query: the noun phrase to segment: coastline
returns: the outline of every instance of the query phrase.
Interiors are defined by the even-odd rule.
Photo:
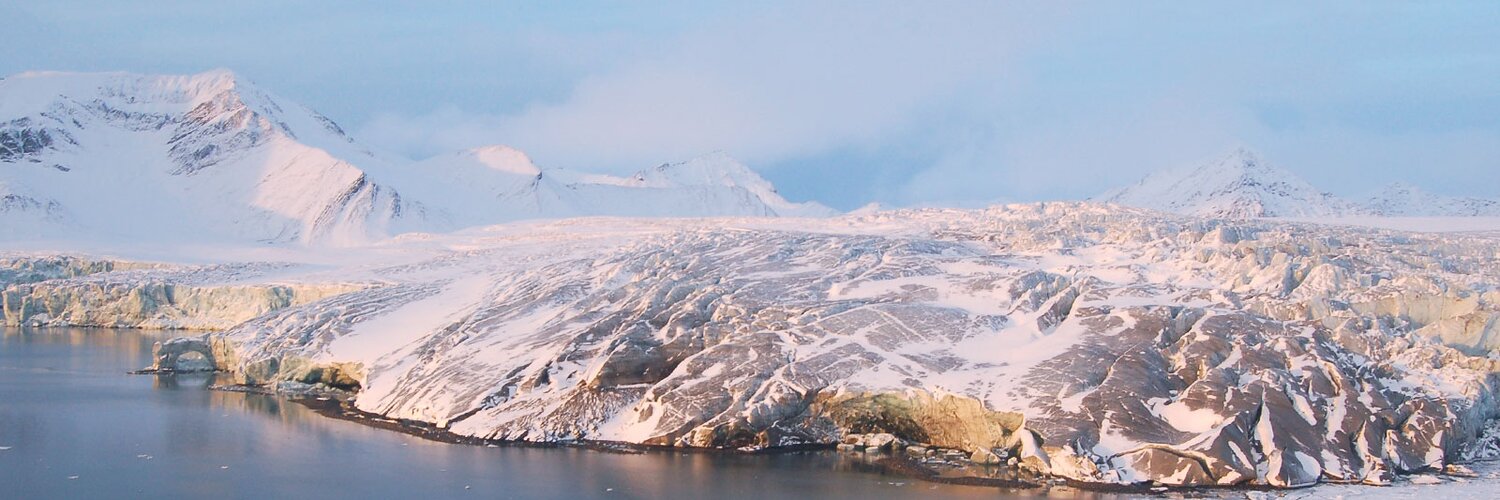
[[[986,468],[999,469],[1003,467],[974,464],[940,469],[898,454],[866,455],[860,452],[839,452],[833,444],[822,445],[816,444],[767,448],[748,451],[739,449],[678,447],[592,440],[548,442],[498,440],[459,435],[426,422],[390,418],[353,408],[347,401],[334,397],[285,394],[255,386],[235,385],[215,385],[210,390],[251,393],[277,397],[303,406],[324,417],[340,420],[447,444],[487,447],[573,448],[595,452],[636,455],[659,453],[687,454],[766,455],[810,453],[824,453],[868,457],[855,463],[862,472],[893,476],[930,483],[1021,491],[1045,496],[1056,489],[1058,493],[1080,492],[1113,494],[1150,495],[1219,491],[1288,491],[1292,489],[1261,485],[1250,485],[1215,487],[1166,487],[1143,485],[1088,483],[1058,478],[1006,479],[961,473]]]
[[[485,447],[512,447],[549,449],[572,448],[596,452],[632,455],[658,453],[724,455],[771,455],[809,453],[824,453],[866,457],[853,463],[860,472],[887,475],[930,483],[1000,489],[1039,495],[1085,493],[1159,496],[1166,495],[1199,495],[1212,496],[1245,492],[1279,492],[1304,491],[1327,487],[1352,488],[1359,492],[1376,493],[1387,491],[1392,485],[1371,485],[1325,481],[1297,488],[1282,488],[1269,485],[1177,486],[1134,484],[1089,483],[1060,478],[1005,479],[953,472],[999,467],[973,464],[941,470],[899,454],[868,455],[864,453],[836,451],[836,445],[811,444],[747,450],[720,448],[678,447],[592,440],[549,442],[498,440],[459,435],[426,422],[389,418],[354,408],[347,401],[353,394],[335,389],[306,393],[280,392],[260,386],[242,385],[209,385],[211,391],[236,392],[269,396],[300,405],[323,417],[350,422],[445,444]],[[128,370],[127,375],[174,376],[193,372],[148,369]],[[1473,478],[1433,472],[1400,476],[1405,478],[1438,477],[1464,482]],[[1474,464],[1495,463],[1476,460]]]
[[[596,452],[638,455],[656,453],[728,454],[732,455],[759,454],[835,453],[864,456],[873,458],[857,462],[865,472],[890,475],[932,483],[1020,491],[1044,495],[1054,491],[1064,493],[1068,490],[1090,493],[1155,496],[1200,494],[1207,496],[1245,492],[1266,492],[1270,493],[1312,490],[1323,487],[1354,487],[1375,492],[1387,490],[1391,485],[1371,485],[1323,481],[1313,485],[1291,488],[1251,484],[1219,486],[1167,486],[1163,485],[1090,483],[1060,478],[1035,478],[1014,480],[952,473],[972,468],[999,467],[973,464],[944,471],[897,454],[882,454],[871,457],[859,452],[840,452],[832,445],[807,445],[767,448],[750,451],[734,449],[677,447],[605,441],[534,442],[486,439],[459,435],[425,422],[393,419],[359,410],[336,398],[304,397],[282,395],[256,387],[238,386],[214,386],[212,390],[235,390],[277,396],[301,405],[322,416],[405,434],[437,442],[459,445],[496,447],[575,448]],[[1442,473],[1407,475],[1401,477],[1449,476]]]
[[[459,435],[425,422],[394,419],[356,409],[343,400],[327,397],[279,395],[275,392],[247,386],[214,386],[212,390],[253,393],[276,396],[301,405],[322,416],[409,435],[436,442],[460,445],[498,447],[502,446],[540,448],[575,448],[598,452],[636,455],[653,453],[736,454],[756,454],[767,455],[815,452],[820,453],[839,453],[833,444],[813,444],[767,448],[749,451],[735,449],[678,447],[617,442],[587,440],[563,442],[543,442],[498,440]],[[953,475],[902,456],[882,454],[864,462],[878,472],[935,483],[1008,489],[1043,490],[1050,488],[1049,481],[1012,480],[971,475]],[[1149,490],[1128,486],[1123,489],[1111,488],[1106,485],[1086,485],[1079,483],[1066,486],[1096,492],[1143,493]],[[967,467],[992,467],[974,464]]]

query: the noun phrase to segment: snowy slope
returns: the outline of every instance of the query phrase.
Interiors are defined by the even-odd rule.
[[[1357,214],[1363,212],[1358,207],[1314,187],[1290,172],[1270,164],[1248,149],[1239,148],[1218,159],[1192,169],[1164,171],[1151,175],[1134,185],[1106,192],[1092,200],[1190,215],[1231,218],[1283,217],[1312,217]]]
[[[10,192],[33,199],[23,205],[52,207],[43,211],[52,223],[35,227],[42,236],[84,235],[95,237],[222,239],[335,243],[354,243],[421,226],[420,207],[404,202],[393,189],[374,181],[360,166],[384,162],[351,141],[332,121],[262,90],[223,70],[190,76],[148,76],[124,74],[28,73],[0,79],[0,183]],[[35,208],[25,210],[34,220]]]
[[[1500,200],[1496,200],[1470,197],[1451,197],[1433,194],[1407,183],[1393,183],[1377,194],[1365,201],[1364,205],[1372,215],[1395,217],[1426,216],[1465,217],[1479,216],[1484,217],[1500,216]]]
[[[40,197],[22,186],[0,181],[0,221],[4,221],[0,228],[0,239],[19,239],[38,238],[47,233],[50,227],[65,223],[67,216],[58,202],[50,198]]]
[[[411,231],[438,231],[522,219],[601,215],[677,216],[684,217],[726,215],[791,216],[832,215],[825,206],[786,202],[766,180],[722,153],[648,170],[630,178],[539,169],[521,152],[499,146],[445,155],[415,163],[383,155],[355,142],[331,120],[263,90],[226,70],[187,76],[151,76],[124,74],[25,73],[0,80],[0,221],[6,222],[0,236],[9,239],[59,238],[266,241],[348,246]]]

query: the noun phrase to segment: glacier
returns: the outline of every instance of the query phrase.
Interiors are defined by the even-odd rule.
[[[195,338],[238,383],[263,387],[325,387],[350,392],[354,409],[388,418],[426,422],[462,437],[545,442],[589,440],[672,447],[752,449],[862,441],[881,434],[919,446],[956,449],[980,458],[1009,457],[1030,473],[1094,484],[1305,486],[1322,482],[1387,484],[1398,474],[1438,471],[1495,450],[1485,433],[1497,415],[1495,373],[1500,372],[1500,241],[1495,233],[1423,233],[1273,220],[1209,219],[1090,203],[1040,203],[965,210],[876,211],[833,218],[581,218],[501,224],[446,234],[412,234],[330,256],[311,248],[255,260],[177,263],[102,256],[16,253],[0,256],[6,324],[162,326],[209,330]]]

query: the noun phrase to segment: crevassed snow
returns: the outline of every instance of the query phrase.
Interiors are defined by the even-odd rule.
[[[326,355],[328,359],[376,364],[381,358],[406,356],[413,343],[465,314],[471,314],[482,302],[482,298],[492,284],[485,274],[476,272],[459,278],[444,286],[436,293],[401,307],[375,313],[371,319],[356,324],[351,332],[330,344]]]

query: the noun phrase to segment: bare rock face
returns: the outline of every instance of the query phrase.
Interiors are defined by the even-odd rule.
[[[163,342],[157,342],[153,347],[153,353],[155,360],[151,370],[159,372],[179,372],[212,371],[218,366],[214,357],[211,342],[207,337],[184,337],[176,338]],[[189,355],[197,355],[198,363],[189,359]]]
[[[1438,470],[1490,445],[1480,438],[1496,416],[1497,361],[1491,358],[1500,293],[1500,241],[1481,235],[1422,235],[1310,225],[1192,219],[1088,204],[1042,204],[967,210],[889,212],[824,221],[713,220],[691,221],[584,220],[491,229],[448,242],[455,252],[384,267],[368,266],[319,275],[370,284],[301,304],[286,304],[213,336],[216,359],[244,383],[320,383],[358,390],[357,408],[386,416],[432,422],[460,435],[529,441],[604,440],[672,446],[748,449],[809,444],[869,448],[869,435],[889,434],[892,442],[961,451],[964,456],[1085,482],[1298,487],[1323,481],[1386,483],[1396,474]]]
[[[854,433],[888,431],[897,433],[907,440],[925,443],[944,448],[987,452],[992,449],[1010,449],[1017,446],[1017,432],[1025,421],[1021,413],[991,411],[976,399],[946,394],[936,396],[925,391],[913,390],[900,393],[881,392],[838,395],[819,399],[810,408],[810,413],[829,419],[845,432]]]

